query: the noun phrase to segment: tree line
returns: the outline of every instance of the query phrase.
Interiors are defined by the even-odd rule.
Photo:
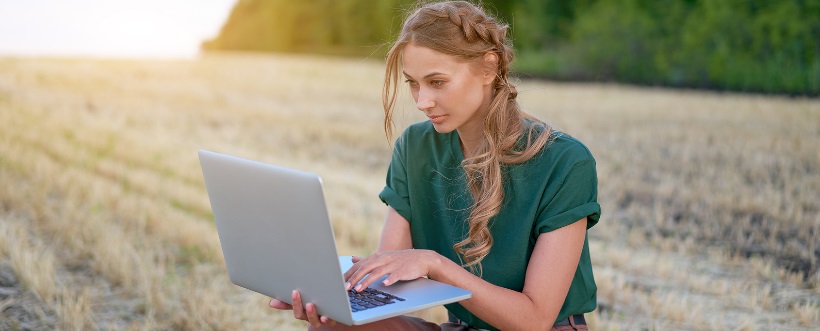
[[[517,53],[513,71],[519,76],[569,80],[615,81],[636,84],[820,96],[820,0],[484,0],[485,7],[511,25],[511,34]],[[203,50],[240,50],[286,52],[305,52],[381,58],[386,53],[404,17],[414,6],[414,0],[238,0],[217,37],[202,43]]]

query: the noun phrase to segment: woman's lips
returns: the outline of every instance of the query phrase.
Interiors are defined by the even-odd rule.
[[[446,115],[437,115],[433,116],[428,116],[428,117],[432,123],[437,124],[439,124],[445,120]]]

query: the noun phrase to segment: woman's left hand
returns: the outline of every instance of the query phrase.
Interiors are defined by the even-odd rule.
[[[440,255],[430,250],[409,249],[405,250],[378,252],[366,258],[353,257],[354,265],[343,275],[346,282],[346,288],[350,291],[351,285],[359,283],[366,275],[370,275],[355,287],[355,291],[360,291],[366,288],[378,279],[385,275],[389,275],[383,282],[384,285],[389,286],[401,280],[413,280],[422,277],[427,276],[437,262]]]

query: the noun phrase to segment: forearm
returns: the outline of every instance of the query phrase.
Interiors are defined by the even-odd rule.
[[[494,285],[476,276],[450,260],[432,251],[434,263],[428,277],[435,280],[472,291],[472,298],[458,302],[463,306],[478,317],[497,328],[504,330],[550,330],[557,316],[560,307],[540,307],[526,294]]]

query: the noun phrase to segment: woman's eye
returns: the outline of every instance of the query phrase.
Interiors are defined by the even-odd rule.
[[[411,80],[407,79],[409,80],[405,80],[405,83],[409,84],[410,86],[414,86],[418,84],[415,81]]]
[[[444,82],[442,81],[433,81],[432,80],[431,85],[435,87],[439,87],[443,85]]]

